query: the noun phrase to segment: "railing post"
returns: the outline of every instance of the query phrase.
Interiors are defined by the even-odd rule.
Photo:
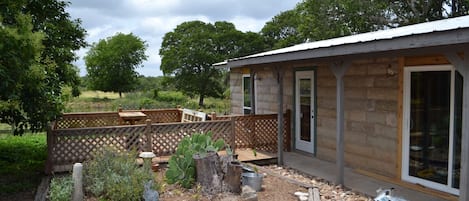
[[[211,120],[216,120],[216,112],[212,112],[210,116]]]
[[[233,117],[230,118],[231,122],[231,136],[232,134],[231,143],[231,147],[233,154],[235,154],[236,146],[236,137],[235,122],[235,118]]]
[[[147,140],[146,149],[147,150],[145,151],[152,152],[152,141],[151,126],[152,124],[151,119],[146,119],[146,127],[145,132]]]
[[[54,128],[55,130],[55,126],[56,122],[54,121],[50,123],[49,127],[47,127],[47,133],[46,131],[47,137],[47,158],[45,166],[45,173],[49,175],[50,174],[52,173],[53,169],[53,147],[54,142],[53,137],[54,139],[53,132]]]

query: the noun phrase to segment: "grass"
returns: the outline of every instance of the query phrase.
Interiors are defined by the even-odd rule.
[[[230,110],[230,100],[211,98],[205,98],[205,106],[201,109],[198,105],[198,97],[190,98],[180,92],[174,91],[158,91],[156,96],[154,91],[135,92],[123,94],[123,98],[119,98],[118,93],[103,92],[97,91],[83,91],[79,97],[73,98],[67,103],[65,112],[88,112],[111,111],[117,111],[119,107],[126,109],[138,109],[142,108],[149,109],[174,108],[178,106],[191,109],[201,110],[208,113],[215,112],[219,114],[227,114]]]
[[[4,195],[27,191],[31,192],[35,190],[41,181],[44,171],[45,162],[47,154],[46,133],[38,133],[36,134],[25,134],[22,136],[15,136],[8,134],[0,134],[0,195]]]

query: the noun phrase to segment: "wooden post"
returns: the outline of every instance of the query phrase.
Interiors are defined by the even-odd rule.
[[[147,140],[146,149],[146,151],[151,152],[152,152],[152,137],[151,126],[152,124],[151,119],[147,119],[146,122],[146,127],[145,132]]]
[[[233,154],[235,154],[236,146],[236,135],[235,122],[235,118],[233,117],[230,118],[231,122],[231,136],[232,134],[231,142],[231,146],[230,144]]]
[[[47,127],[47,133],[46,131],[47,137],[47,158],[45,168],[45,173],[48,175],[52,173],[53,171],[53,160],[54,162],[53,156],[54,138],[55,138],[53,135],[53,131],[55,128],[56,122],[54,121],[50,123],[49,127]]]
[[[286,146],[285,144],[286,151],[291,151],[291,110],[287,108],[285,116],[286,126],[285,130],[286,132]]]
[[[351,64],[351,61],[342,61],[340,62],[334,62],[330,67],[336,78],[336,84],[337,82],[336,91],[336,114],[337,118],[336,123],[336,167],[337,171],[336,176],[336,185],[344,185],[344,102],[344,86],[343,77],[345,73]]]
[[[463,77],[463,97],[462,120],[462,130],[461,149],[460,182],[459,187],[460,191],[459,196],[459,201],[465,201],[469,200],[469,152],[469,96],[469,56],[469,48],[464,53],[464,58],[459,57],[456,52],[449,52],[445,54],[447,58],[455,67],[460,73]]]
[[[225,183],[226,184],[229,191],[234,193],[239,194],[241,191],[241,179],[242,167],[239,161],[232,161],[228,163],[227,168],[227,172],[224,179]]]
[[[279,166],[283,165],[283,136],[284,126],[283,105],[283,88],[284,86],[283,81],[284,75],[284,71],[281,66],[277,66],[276,69],[277,76],[278,90],[278,109],[277,113],[278,121],[277,145],[277,162]]]

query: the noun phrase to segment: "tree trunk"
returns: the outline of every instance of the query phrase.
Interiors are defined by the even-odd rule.
[[[227,167],[227,172],[225,176],[224,181],[228,190],[228,191],[239,194],[241,191],[241,179],[242,167],[239,161],[233,161],[229,163]]]
[[[123,92],[119,91],[119,98],[122,98],[122,93]]]
[[[213,195],[221,193],[222,188],[222,184],[223,174],[219,160],[218,154],[215,152],[210,152],[203,156],[196,154],[192,157],[195,161],[196,171],[196,180],[202,187],[202,192],[207,193]]]
[[[199,105],[201,108],[204,104],[204,96],[202,93],[199,97]]]

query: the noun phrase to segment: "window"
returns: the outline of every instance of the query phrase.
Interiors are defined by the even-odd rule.
[[[243,99],[243,114],[251,114],[251,79],[249,74],[245,75],[243,75],[242,87]]]
[[[403,135],[403,179],[412,182],[419,183],[426,186],[458,195],[460,166],[462,109],[462,77],[452,66],[444,65],[442,66],[432,66],[410,67],[405,69],[404,117]]]

